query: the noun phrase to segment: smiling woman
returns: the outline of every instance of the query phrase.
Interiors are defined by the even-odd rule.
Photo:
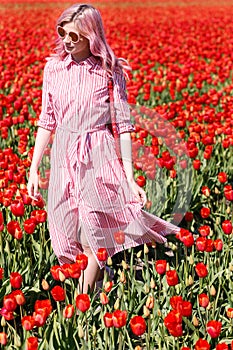
[[[124,249],[153,241],[161,243],[166,242],[166,235],[180,231],[177,227],[141,209],[147,202],[146,194],[142,187],[145,183],[138,184],[134,179],[132,165],[131,138],[130,134],[134,129],[130,119],[130,113],[125,90],[126,86],[123,69],[122,61],[116,57],[106,41],[100,12],[91,5],[77,4],[64,11],[57,21],[58,38],[56,52],[48,61],[44,69],[42,104],[42,109],[38,124],[38,130],[28,184],[28,193],[36,200],[38,185],[37,169],[52,131],[56,129],[51,155],[51,168],[48,195],[48,225],[53,249],[61,264],[74,262],[78,254],[84,252],[88,258],[88,265],[85,272],[83,291],[88,292],[88,286],[93,288],[101,267],[103,267],[107,256],[111,256]],[[116,124],[120,139],[122,162],[119,160],[114,139],[109,127],[111,120],[110,115],[108,79],[113,79],[113,93],[116,116]],[[119,244],[118,232],[122,232],[123,244]]]

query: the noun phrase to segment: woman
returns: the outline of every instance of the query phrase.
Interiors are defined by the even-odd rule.
[[[65,10],[58,20],[57,25],[58,40],[57,54],[48,60],[44,70],[42,104],[42,109],[38,124],[38,129],[28,184],[29,195],[35,199],[38,194],[38,168],[45,148],[50,138],[51,132],[56,129],[51,154],[51,165],[48,195],[48,222],[52,245],[60,264],[74,262],[77,254],[83,251],[88,257],[88,264],[85,274],[83,289],[84,293],[95,284],[100,269],[103,265],[97,258],[98,248],[106,248],[110,256],[121,250],[148,242],[152,240],[161,243],[166,241],[165,235],[178,232],[178,228],[142,210],[147,200],[145,192],[134,180],[131,153],[131,140],[130,133],[135,129],[130,121],[130,114],[125,91],[125,82],[122,65],[106,42],[101,17],[98,11],[90,5],[76,4]],[[109,77],[113,78],[114,107],[116,112],[116,121],[119,132],[122,164],[117,157],[114,139],[108,127],[110,122],[108,81]]]

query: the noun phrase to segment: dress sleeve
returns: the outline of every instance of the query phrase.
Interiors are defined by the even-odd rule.
[[[55,129],[57,124],[55,117],[54,112],[52,97],[50,90],[51,84],[51,72],[49,68],[49,66],[50,62],[48,61],[45,66],[44,71],[43,77],[42,94],[42,108],[37,125],[51,131]]]
[[[114,106],[116,113],[116,123],[118,128],[118,132],[119,134],[127,132],[131,132],[135,130],[135,129],[130,119],[130,109],[127,101],[126,86],[126,82],[123,73],[123,71],[119,72],[115,72],[113,76],[113,83],[114,89],[113,87],[114,101]]]

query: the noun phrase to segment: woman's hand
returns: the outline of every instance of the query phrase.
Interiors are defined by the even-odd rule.
[[[28,193],[31,198],[35,200],[38,200],[39,196],[40,198],[40,193],[38,192],[38,188],[39,176],[36,170],[30,170],[30,174],[27,186]]]
[[[130,180],[129,183],[129,185],[132,191],[135,195],[138,201],[139,201],[144,207],[147,201],[147,197],[145,191],[134,181],[136,180]]]

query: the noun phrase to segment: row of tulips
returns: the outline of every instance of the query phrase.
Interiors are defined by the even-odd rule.
[[[0,302],[1,325],[0,344],[7,349],[102,349],[219,350],[233,349],[233,267],[232,208],[233,194],[231,169],[233,165],[232,149],[233,143],[232,118],[232,8],[195,7],[191,5],[154,7],[147,1],[143,9],[128,3],[130,14],[120,4],[106,7],[102,1],[100,8],[105,22],[108,39],[118,56],[129,58],[133,70],[127,86],[135,129],[132,135],[132,149],[136,180],[147,192],[149,199],[145,209],[183,227],[178,235],[170,238],[165,246],[152,244],[119,254],[111,260],[103,246],[98,253],[99,260],[107,262],[102,289],[84,295],[79,285],[88,262],[87,257],[79,255],[74,263],[58,266],[51,248],[46,219],[46,197],[49,178],[49,159],[52,140],[46,149],[40,170],[40,187],[42,195],[37,202],[30,199],[26,189],[27,177],[32,157],[36,124],[41,108],[42,69],[55,39],[55,20],[63,9],[58,7],[48,12],[46,5],[22,10],[18,7],[2,8],[4,25],[2,31],[0,70],[0,114],[1,136],[0,165]],[[124,231],[115,234],[116,242],[124,247]],[[115,277],[111,280],[106,272],[111,267]]]

